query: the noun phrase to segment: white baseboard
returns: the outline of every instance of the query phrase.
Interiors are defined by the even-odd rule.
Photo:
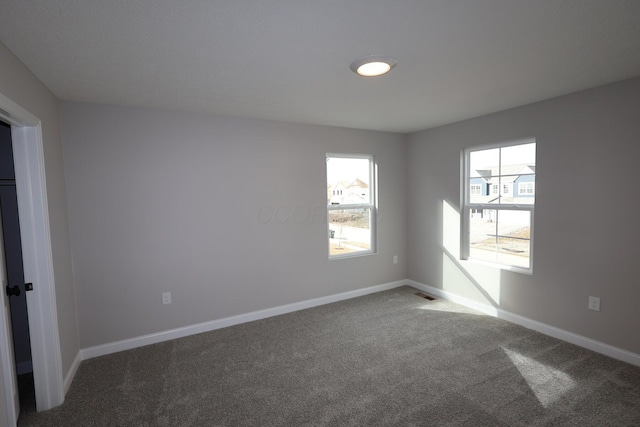
[[[294,303],[248,313],[161,332],[82,349],[80,353],[81,361],[105,355],[192,335],[257,320],[297,311],[366,295],[407,285],[407,280],[401,280],[384,284]]]
[[[63,382],[64,392],[65,396],[77,371],[81,361],[81,355],[79,351],[73,362],[71,367],[65,376]],[[22,362],[17,364],[16,368],[18,375],[33,372],[32,361]]]
[[[80,364],[82,360],[81,356],[81,352],[78,352],[69,370],[64,377],[63,383],[64,391],[64,395],[66,395],[73,380],[76,374]]]
[[[411,280],[402,280],[361,289],[280,306],[193,325],[83,349],[78,354],[64,380],[65,394],[68,389],[81,361],[105,355],[210,331],[318,306],[362,296],[407,285],[436,296],[476,310],[488,315],[509,321],[544,334],[640,367],[640,355],[534,320],[436,288]]]
[[[636,366],[640,366],[640,355],[555,327],[491,306],[477,302],[461,296],[411,280],[407,280],[408,285],[433,295],[479,311],[488,315],[509,321],[544,334],[588,349],[631,364]]]

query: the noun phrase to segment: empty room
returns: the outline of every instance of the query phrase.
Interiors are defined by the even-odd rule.
[[[0,0],[0,269],[3,291],[0,307],[0,426],[416,425],[455,426],[640,426],[640,194],[635,185],[640,157],[640,0],[374,0],[158,1]]]

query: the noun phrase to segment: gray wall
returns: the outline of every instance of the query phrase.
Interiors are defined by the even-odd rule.
[[[410,135],[408,145],[408,275],[410,279],[466,297],[639,354],[640,344],[638,303],[640,299],[640,222],[640,194],[633,186],[637,182],[640,157],[640,78],[626,81]],[[537,165],[534,245],[534,272],[532,276],[497,270],[456,259],[459,249],[460,152],[467,147],[534,136],[537,141]],[[589,295],[601,297],[601,312],[586,309]]]
[[[404,135],[183,113],[176,113],[90,104],[62,102],[61,115],[73,253],[79,312],[80,342],[84,348],[314,298],[405,279],[406,209],[405,153],[406,143]],[[325,156],[326,152],[375,154],[379,169],[379,205],[378,254],[329,262],[327,245]],[[173,304],[162,305],[162,292],[172,292]],[[400,257],[397,266],[392,263],[393,254]]]
[[[57,98],[0,42],[0,92],[5,96],[41,120],[43,141],[49,218],[53,253],[53,264],[63,373],[66,377],[79,350],[74,284],[71,267],[71,257],[64,172],[58,113],[58,103]]]

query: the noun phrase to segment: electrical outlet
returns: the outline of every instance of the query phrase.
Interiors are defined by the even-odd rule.
[[[589,299],[588,307],[590,310],[599,311],[600,311],[600,299],[601,298],[597,297],[590,296]]]
[[[166,292],[162,294],[162,301],[164,305],[169,304],[171,304],[172,301],[170,292]]]
[[[393,257],[393,263],[396,264],[398,263],[398,256],[396,255],[394,256]]]

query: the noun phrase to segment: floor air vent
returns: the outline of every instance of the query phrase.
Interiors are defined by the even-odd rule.
[[[428,300],[432,301],[436,299],[435,297],[419,292],[417,293],[415,293],[415,295]]]

